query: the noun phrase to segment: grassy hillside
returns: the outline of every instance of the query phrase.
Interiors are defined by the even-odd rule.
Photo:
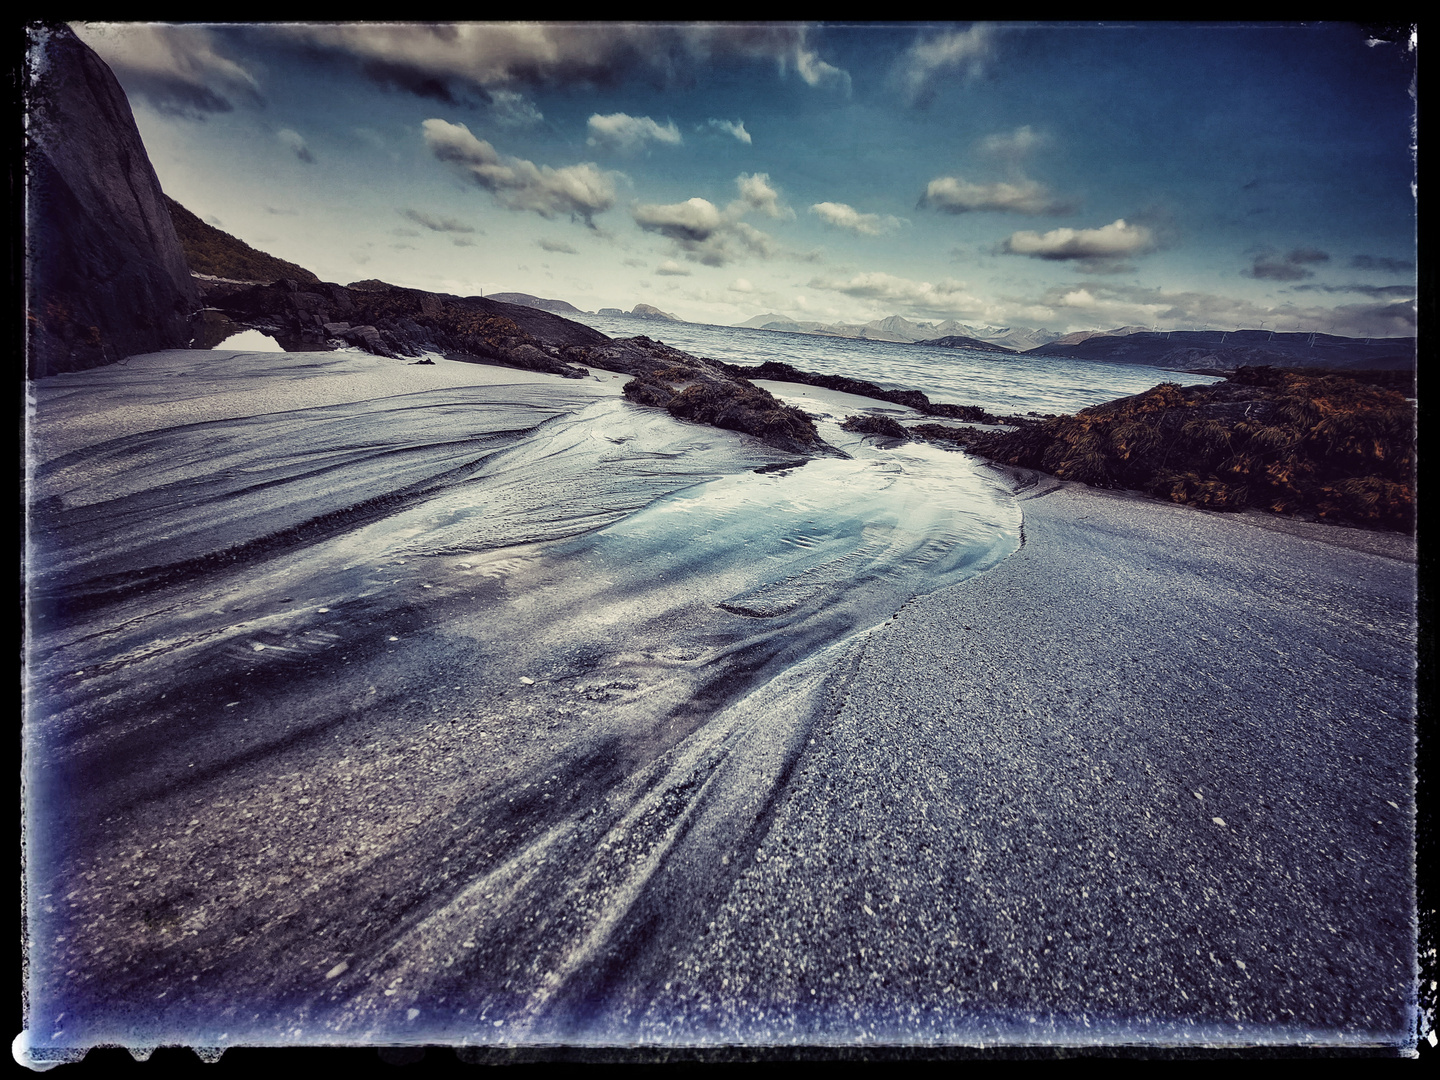
[[[191,272],[234,280],[269,283],[286,277],[304,283],[319,283],[319,278],[308,270],[255,249],[236,238],[204,222],[177,202],[167,196],[166,202]]]

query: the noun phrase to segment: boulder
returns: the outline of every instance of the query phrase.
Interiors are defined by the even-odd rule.
[[[28,112],[26,257],[27,369],[31,378],[115,362],[135,354],[188,345],[190,315],[201,306],[159,182],[147,156],[124,91],[106,64],[66,26],[32,27],[26,78],[26,103]]]

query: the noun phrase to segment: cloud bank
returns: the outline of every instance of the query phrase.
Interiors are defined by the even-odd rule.
[[[203,120],[205,114],[233,111],[235,97],[257,104],[261,99],[259,84],[251,70],[220,54],[216,35],[207,28],[187,25],[75,23],[72,28],[112,69],[128,93],[137,93],[162,113]]]
[[[546,218],[569,215],[594,228],[593,215],[614,206],[615,192],[612,176],[590,162],[558,169],[499,154],[489,142],[475,137],[466,126],[432,118],[422,123],[423,135],[427,146],[437,159],[455,165],[476,185],[491,192],[500,204],[511,210],[534,212]]]

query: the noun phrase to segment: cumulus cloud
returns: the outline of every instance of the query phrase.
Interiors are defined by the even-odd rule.
[[[739,120],[733,121],[712,118],[708,120],[708,125],[734,137],[739,141],[747,145],[752,145],[752,137],[744,127],[743,121]]]
[[[1146,226],[1129,224],[1122,218],[1108,225],[1093,229],[1058,228],[1042,234],[1034,231],[1022,231],[1014,233],[1001,243],[1000,250],[1006,253],[1053,261],[1082,261],[1089,266],[1102,271],[1127,258],[1146,254],[1156,246],[1155,235]]]
[[[223,42],[211,30],[199,26],[134,23],[76,23],[73,27],[79,37],[106,61],[129,94],[138,94],[160,112],[202,120],[206,114],[232,111],[236,97],[255,104],[261,101],[259,84],[254,74],[239,62],[222,55]]]
[[[747,278],[737,278],[728,288],[732,291],[748,294],[755,292],[755,287]]]
[[[994,28],[985,24],[976,24],[967,30],[947,32],[917,41],[901,58],[895,70],[894,75],[908,101],[915,105],[926,105],[934,98],[936,81],[943,72],[958,71],[972,78],[981,72],[985,64],[994,54],[996,33]]]
[[[1253,278],[1283,281],[1295,281],[1313,277],[1313,271],[1306,268],[1306,264],[1329,261],[1329,253],[1309,248],[1298,248],[1283,256],[1271,250],[1257,254],[1250,269],[1241,273]]]
[[[655,271],[656,275],[669,276],[691,276],[691,271],[680,264],[673,260],[665,260],[659,265]]]
[[[679,146],[683,139],[673,120],[664,126],[649,117],[635,117],[620,112],[608,115],[594,114],[588,120],[589,135],[588,145],[605,147],[625,152],[633,152],[649,141]]]
[[[406,208],[399,211],[402,216],[433,231],[442,232],[465,233],[472,233],[476,231],[473,227],[453,218],[442,216],[436,216],[410,208]]]
[[[298,44],[330,50],[357,60],[368,74],[389,86],[440,100],[452,100],[458,86],[489,90],[519,86],[613,86],[631,78],[642,78],[659,87],[692,84],[697,68],[717,62],[752,61],[773,63],[782,74],[792,68],[809,86],[849,88],[849,74],[823,61],[810,40],[810,29],[802,24],[758,23],[679,24],[643,23],[494,23],[424,24],[393,23],[281,25],[271,32]]]
[[[555,253],[561,253],[574,255],[579,253],[577,249],[565,242],[545,238],[541,238],[536,242],[543,250]]]
[[[811,205],[810,210],[827,223],[836,227],[850,230],[864,235],[875,236],[898,227],[902,224],[901,220],[893,216],[868,213],[862,213],[847,204],[830,202],[823,202]]]
[[[772,238],[702,198],[693,198],[685,202],[665,205],[643,204],[635,207],[631,214],[641,229],[661,235],[674,242],[688,260],[719,267],[746,255],[768,258],[778,250]]]
[[[752,210],[776,218],[793,217],[793,211],[781,204],[779,194],[770,183],[768,174],[740,174],[735,181],[741,196],[722,209],[705,199],[697,197],[675,204],[640,204],[633,208],[632,216],[639,227],[673,241],[685,258],[705,265],[720,266],[746,256],[772,259],[780,250],[774,239],[741,219]]]
[[[593,216],[611,207],[616,199],[612,176],[591,163],[555,168],[537,165],[527,160],[502,155],[488,142],[474,136],[465,125],[432,118],[422,122],[425,143],[437,159],[454,165],[461,170],[478,186],[490,191],[501,205],[513,210],[534,212],[548,219],[567,214],[593,227]]]
[[[745,207],[759,211],[773,218],[794,218],[794,212],[787,207],[782,206],[779,201],[780,195],[770,183],[769,175],[764,173],[751,174],[742,174],[735,179],[741,200]]]
[[[1053,215],[1067,213],[1075,209],[1072,203],[1054,197],[1045,185],[1033,180],[1022,178],[985,184],[972,183],[959,177],[946,176],[932,179],[920,201],[921,206],[956,214],[981,211],[1018,213],[1029,215]]]
[[[308,164],[313,164],[315,159],[309,150],[305,140],[300,134],[292,129],[286,128],[279,130],[276,134],[277,139],[285,146],[292,151],[299,160]]]

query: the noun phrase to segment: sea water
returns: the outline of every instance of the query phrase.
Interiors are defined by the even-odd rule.
[[[1214,376],[1196,375],[1151,367],[1018,353],[1004,353],[692,323],[672,323],[629,316],[572,315],[568,316],[613,337],[647,336],[689,353],[739,365],[756,365],[769,361],[785,362],[802,371],[844,376],[873,382],[886,389],[919,389],[935,401],[979,406],[999,415],[1068,413],[1120,397],[1141,393],[1162,383],[1209,384],[1220,380]]]

